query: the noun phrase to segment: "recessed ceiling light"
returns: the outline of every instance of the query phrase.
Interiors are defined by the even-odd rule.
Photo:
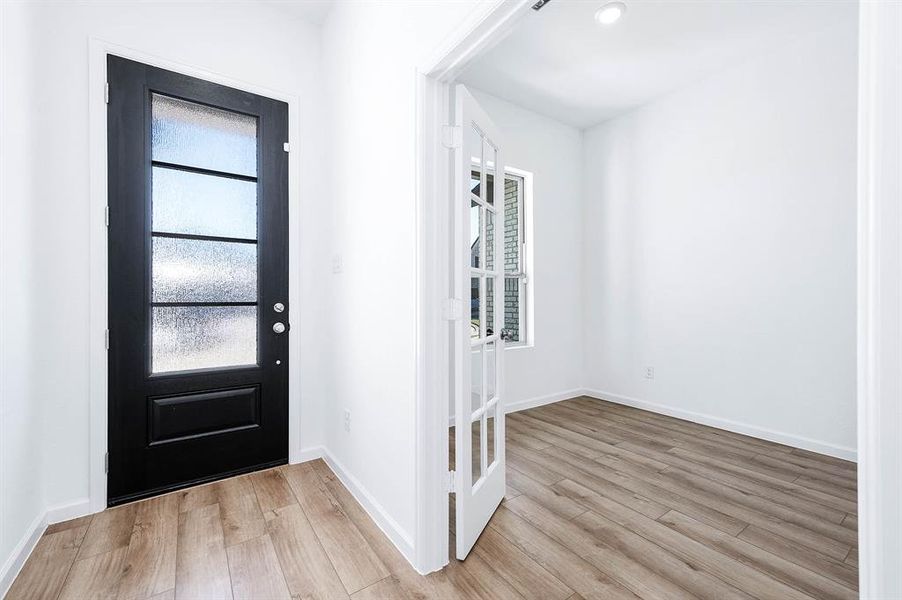
[[[595,14],[595,19],[599,24],[607,26],[616,23],[626,11],[626,6],[623,2],[615,1],[603,5]]]

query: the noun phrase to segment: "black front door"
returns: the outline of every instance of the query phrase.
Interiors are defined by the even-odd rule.
[[[113,505],[196,483],[286,462],[288,453],[288,156],[283,146],[288,140],[288,109],[285,103],[112,56],[108,58],[109,334],[108,504]]]

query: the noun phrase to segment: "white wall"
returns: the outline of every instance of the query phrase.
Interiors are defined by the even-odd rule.
[[[505,355],[505,404],[510,408],[526,405],[531,401],[572,394],[582,386],[582,265],[583,261],[582,224],[582,136],[580,130],[470,87],[472,94],[504,134],[505,165],[533,173],[532,243],[534,258],[531,276],[533,296],[533,346],[509,347]]]
[[[36,400],[39,361],[44,345],[40,322],[42,318],[37,308],[40,296],[35,277],[36,260],[32,253],[22,250],[34,248],[41,236],[31,200],[40,181],[39,173],[32,167],[38,144],[30,134],[38,115],[29,108],[34,97],[37,77],[21,59],[36,47],[30,26],[32,21],[29,8],[22,4],[0,3],[0,132],[0,285],[0,596],[3,592],[4,576],[13,566],[14,550],[24,544],[35,522],[43,516],[42,464],[41,451],[42,436],[41,403]]]
[[[323,441],[318,408],[324,394],[321,346],[329,335],[320,316],[328,308],[317,282],[328,276],[328,203],[323,201],[323,124],[319,68],[320,30],[261,3],[216,3],[215,9],[196,3],[41,2],[26,6],[4,2],[4,50],[11,49],[4,57],[5,101],[4,121],[3,288],[3,494],[14,498],[2,507],[3,518],[16,526],[4,528],[0,560],[5,559],[35,511],[67,505],[83,506],[89,494],[89,411],[88,380],[89,254],[88,39],[93,37],[223,76],[300,97],[300,144],[290,156],[300,166],[301,232],[301,306],[291,307],[295,332],[302,332],[301,390],[301,445],[318,447]]]
[[[586,386],[592,390],[650,402],[666,410],[704,415],[744,425],[761,434],[783,434],[807,447],[852,456],[855,447],[856,109],[857,37],[854,10],[846,25],[769,52],[585,132],[585,235],[587,256],[585,286]],[[655,380],[645,380],[645,366],[654,366]]]
[[[415,70],[480,2],[473,0],[453,2],[398,1],[386,2],[349,1],[336,3],[323,28],[323,70],[330,111],[328,201],[333,210],[334,252],[342,257],[343,271],[333,275],[330,294],[332,343],[329,359],[329,401],[325,406],[324,432],[329,453],[364,489],[378,522],[410,559],[416,532],[415,418],[417,318],[416,173],[415,140],[416,131]],[[345,409],[351,411],[351,432],[343,430]]]

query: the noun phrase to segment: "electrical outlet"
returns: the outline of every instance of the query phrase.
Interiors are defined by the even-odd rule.
[[[645,374],[645,378],[651,380],[653,380],[655,377],[654,367],[650,366],[647,366],[646,369]]]
[[[341,273],[343,269],[343,262],[342,255],[338,254],[334,254],[332,258],[332,272],[336,274]]]
[[[351,414],[349,410],[345,408],[344,413],[344,429],[346,432],[350,432],[351,424]]]

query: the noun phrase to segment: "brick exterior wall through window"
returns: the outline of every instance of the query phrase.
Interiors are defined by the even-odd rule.
[[[520,212],[518,204],[521,196],[520,189],[522,182],[521,178],[507,177],[505,181],[504,195],[505,213],[504,234],[505,238],[504,251],[504,268],[506,273],[517,273],[520,268],[519,264],[520,242]],[[516,343],[521,341],[520,314],[520,280],[516,277],[505,277],[504,292],[504,328],[511,333],[510,341]],[[494,296],[487,290],[486,297],[487,322],[490,327],[493,322],[494,308]],[[487,244],[494,244],[493,228],[487,227]]]

